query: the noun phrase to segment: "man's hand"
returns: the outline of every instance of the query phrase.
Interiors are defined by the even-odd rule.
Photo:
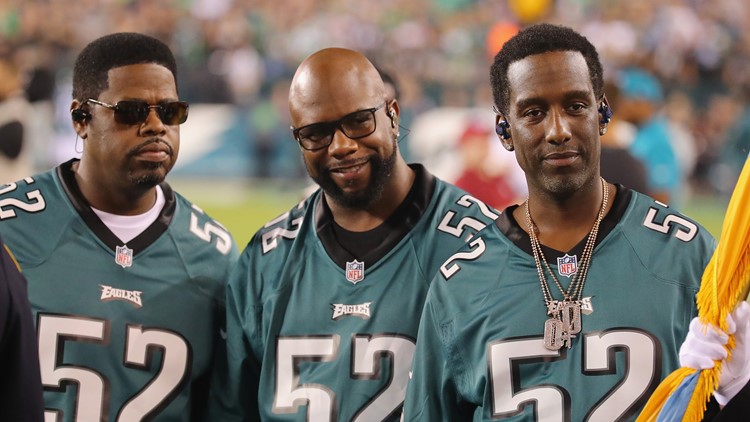
[[[743,300],[734,311],[727,316],[728,332],[724,332],[714,325],[704,326],[697,317],[692,320],[687,337],[680,349],[679,355],[681,366],[693,368],[698,370],[713,368],[715,361],[722,361],[722,368],[717,391],[713,394],[718,403],[722,406],[729,402],[750,379],[750,343],[748,339],[750,332],[750,305]],[[732,358],[727,360],[728,354],[725,347],[731,334],[735,335],[735,347],[732,351]]]

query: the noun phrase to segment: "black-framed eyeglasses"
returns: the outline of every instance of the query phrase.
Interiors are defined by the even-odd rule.
[[[387,101],[377,107],[360,110],[350,113],[335,121],[315,123],[298,128],[290,127],[294,138],[300,145],[304,149],[313,151],[328,147],[331,143],[336,130],[340,130],[346,136],[351,139],[360,139],[370,135],[376,130],[376,123],[375,112],[387,105]]]
[[[188,103],[179,101],[165,102],[155,105],[151,105],[144,101],[136,100],[122,100],[113,105],[89,98],[85,103],[93,103],[110,109],[114,111],[114,118],[116,122],[127,125],[138,125],[145,122],[151,109],[155,109],[160,119],[164,124],[171,125],[178,125],[183,123],[187,120],[189,107]]]

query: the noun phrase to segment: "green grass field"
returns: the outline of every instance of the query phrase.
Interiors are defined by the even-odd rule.
[[[303,198],[304,182],[228,180],[193,180],[173,179],[169,181],[174,188],[203,209],[207,213],[227,227],[234,237],[241,250],[252,236],[263,224],[291,208]],[[721,231],[721,226],[728,201],[710,197],[699,197],[688,201],[684,207],[683,212],[703,225],[718,239]]]
[[[718,241],[720,236],[725,212],[729,201],[728,198],[724,199],[709,197],[699,197],[687,202],[683,212],[700,223],[714,235]]]
[[[293,207],[302,199],[305,186],[302,182],[294,182],[247,180],[197,180],[169,179],[172,187],[201,208],[212,217],[224,225],[230,231],[241,251],[254,233],[270,220]]]

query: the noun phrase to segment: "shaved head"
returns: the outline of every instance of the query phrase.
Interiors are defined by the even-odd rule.
[[[337,105],[342,105],[347,98],[341,98],[342,95],[353,95],[360,99],[367,107],[371,107],[385,100],[385,86],[376,68],[365,56],[356,51],[340,48],[327,48],[314,53],[303,61],[298,68],[291,83],[289,97],[289,108],[294,121],[299,111],[323,106],[331,111],[333,116],[337,111]],[[295,126],[301,126],[312,122],[295,122]]]
[[[303,160],[310,176],[323,189],[330,205],[349,210],[377,209],[380,214],[384,209],[389,211],[403,199],[411,184],[413,174],[398,151],[398,122],[399,108],[396,99],[386,97],[386,89],[380,74],[373,64],[361,53],[343,48],[327,48],[312,54],[300,64],[291,83],[289,93],[289,108],[293,132],[298,134],[300,129],[307,129],[308,133],[318,131],[318,136],[325,144],[319,149],[306,149],[300,144]],[[347,135],[341,121],[348,117],[347,126],[365,125],[370,133],[352,138]]]

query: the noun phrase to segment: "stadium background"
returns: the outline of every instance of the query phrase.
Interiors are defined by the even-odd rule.
[[[38,171],[74,156],[80,148],[69,119],[71,65],[77,52],[94,38],[113,31],[135,31],[153,34],[168,43],[178,56],[181,97],[191,103],[190,119],[182,128],[182,146],[178,163],[170,178],[172,185],[228,227],[242,246],[263,223],[296,204],[309,184],[296,145],[290,136],[285,97],[289,81],[298,63],[311,52],[326,46],[342,46],[362,51],[398,81],[402,132],[401,148],[408,160],[424,161],[438,175],[451,174],[437,155],[448,158],[460,132],[455,115],[479,115],[487,126],[492,124],[488,69],[491,58],[506,38],[521,26],[540,21],[564,24],[583,32],[599,49],[608,77],[633,66],[652,71],[664,88],[666,105],[679,98],[682,112],[673,119],[690,136],[681,151],[692,151],[692,159],[683,177],[681,209],[718,236],[725,206],[750,141],[750,112],[747,102],[750,74],[750,7],[745,0],[443,0],[82,0],[74,2],[58,0],[0,0],[0,53],[21,66],[27,81],[27,93],[34,106],[31,146]]]

